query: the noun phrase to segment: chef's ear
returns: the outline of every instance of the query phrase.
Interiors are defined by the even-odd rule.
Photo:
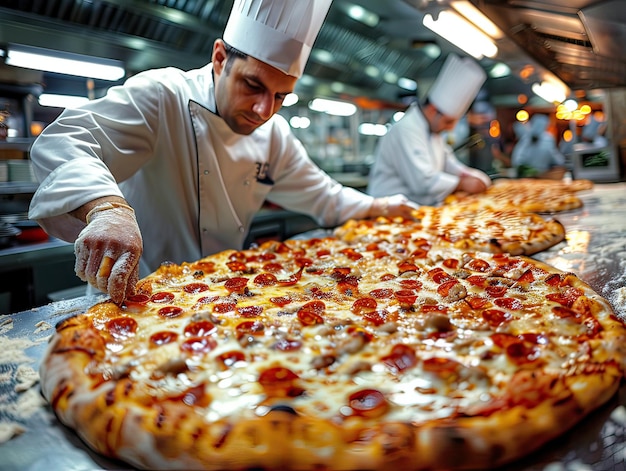
[[[212,55],[212,59],[213,67],[215,73],[220,74],[222,73],[226,63],[227,57],[226,47],[222,39],[217,39],[214,43]]]

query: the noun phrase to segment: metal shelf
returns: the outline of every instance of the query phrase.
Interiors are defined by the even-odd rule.
[[[0,182],[0,195],[15,194],[31,194],[36,192],[39,183],[31,182]]]
[[[0,151],[5,149],[10,150],[18,150],[24,152],[28,152],[35,138],[14,137],[10,137],[5,140],[0,140]]]

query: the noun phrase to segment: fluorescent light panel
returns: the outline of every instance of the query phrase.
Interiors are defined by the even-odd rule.
[[[38,101],[41,106],[51,107],[66,108],[74,108],[83,104],[84,104],[90,100],[86,97],[65,95],[49,94],[40,94]]]
[[[504,37],[503,32],[488,18],[477,8],[467,0],[461,1],[452,1],[451,6],[472,23],[492,38],[496,39],[500,39]]]
[[[440,12],[436,21],[430,13],[425,14],[423,20],[423,24],[434,32],[477,59],[481,59],[485,56],[492,58],[496,56],[498,49],[494,42],[484,33],[462,17],[453,11],[444,10]]]
[[[309,104],[309,108],[314,111],[327,113],[327,114],[339,116],[350,116],[357,112],[357,107],[351,103],[326,99],[320,98],[315,98]]]
[[[7,49],[7,55],[5,63],[12,66],[57,73],[111,81],[116,81],[124,77],[125,71],[121,62],[109,59],[105,59],[27,46],[10,44]]]

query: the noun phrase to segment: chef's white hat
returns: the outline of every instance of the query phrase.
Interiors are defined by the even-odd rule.
[[[303,72],[314,42],[330,7],[332,0],[235,0],[223,36],[224,41],[229,45],[254,58],[275,67],[291,76],[300,77]]]
[[[468,57],[462,58],[449,53],[444,64],[428,94],[428,99],[441,113],[454,118],[459,118],[467,112],[472,102],[476,97],[486,79],[486,73],[477,62]]]

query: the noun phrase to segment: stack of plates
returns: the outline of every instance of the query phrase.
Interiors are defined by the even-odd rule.
[[[32,167],[32,162],[29,160],[7,160],[8,170],[8,181],[13,182],[36,182],[34,175]]]

